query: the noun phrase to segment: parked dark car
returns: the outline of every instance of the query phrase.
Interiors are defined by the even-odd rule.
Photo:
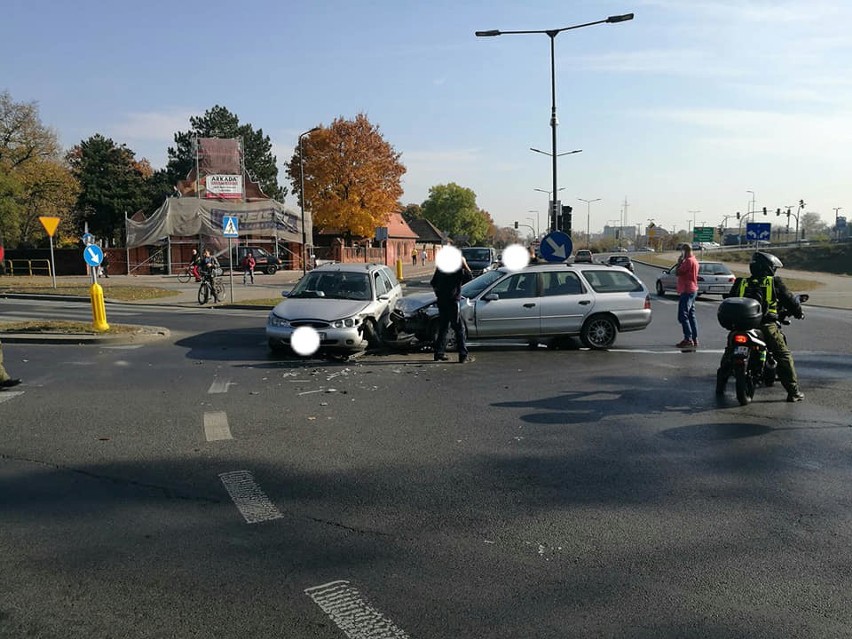
[[[265,273],[271,275],[283,267],[283,260],[271,254],[262,247],[254,246],[240,246],[236,248],[237,259],[233,269],[236,271],[242,269],[242,260],[250,249],[256,261],[255,271]],[[223,253],[217,256],[220,266],[224,269],[231,269],[231,261],[226,249]]]

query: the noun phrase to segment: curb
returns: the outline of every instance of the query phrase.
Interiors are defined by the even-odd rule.
[[[75,334],[53,333],[0,333],[0,341],[7,343],[31,344],[38,343],[61,344],[104,344],[119,345],[148,343],[169,337],[171,333],[166,327],[138,326],[140,332],[117,334]]]

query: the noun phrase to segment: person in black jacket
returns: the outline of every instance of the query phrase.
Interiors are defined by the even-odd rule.
[[[434,347],[434,361],[444,361],[449,360],[445,353],[448,330],[452,325],[456,340],[460,363],[470,362],[474,359],[469,355],[466,344],[464,324],[460,317],[460,310],[459,306],[462,285],[472,279],[472,272],[463,257],[460,268],[453,272],[449,273],[436,269],[430,281],[431,285],[436,296],[439,313],[438,331]]]
[[[729,297],[746,297],[756,299],[761,302],[763,316],[760,328],[768,348],[773,354],[777,363],[778,378],[788,393],[787,402],[803,401],[805,395],[800,391],[793,358],[783,334],[776,323],[779,317],[779,310],[786,310],[788,314],[800,319],[804,316],[801,305],[796,297],[787,288],[780,276],[775,274],[778,269],[783,267],[782,261],[773,254],[757,251],[752,256],[749,266],[751,276],[747,278],[737,278],[729,291]],[[730,365],[730,355],[726,350],[718,374],[720,379]],[[717,393],[723,392],[725,387],[717,385]]]

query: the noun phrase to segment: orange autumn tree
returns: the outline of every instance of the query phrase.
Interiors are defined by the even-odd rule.
[[[304,157],[304,207],[312,213],[314,229],[333,229],[352,236],[373,237],[376,228],[387,224],[390,214],[398,210],[398,201],[403,193],[401,178],[406,170],[400,161],[400,154],[382,137],[378,126],[372,125],[364,114],[358,114],[354,120],[335,119],[330,126],[317,129],[302,138],[302,150]],[[287,173],[293,184],[293,192],[301,198],[300,160],[298,144],[287,168]]]

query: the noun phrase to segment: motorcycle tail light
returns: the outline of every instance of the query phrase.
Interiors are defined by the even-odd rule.
[[[736,334],[733,339],[734,343],[737,344],[746,344],[748,343],[748,339],[746,335],[742,334]]]

